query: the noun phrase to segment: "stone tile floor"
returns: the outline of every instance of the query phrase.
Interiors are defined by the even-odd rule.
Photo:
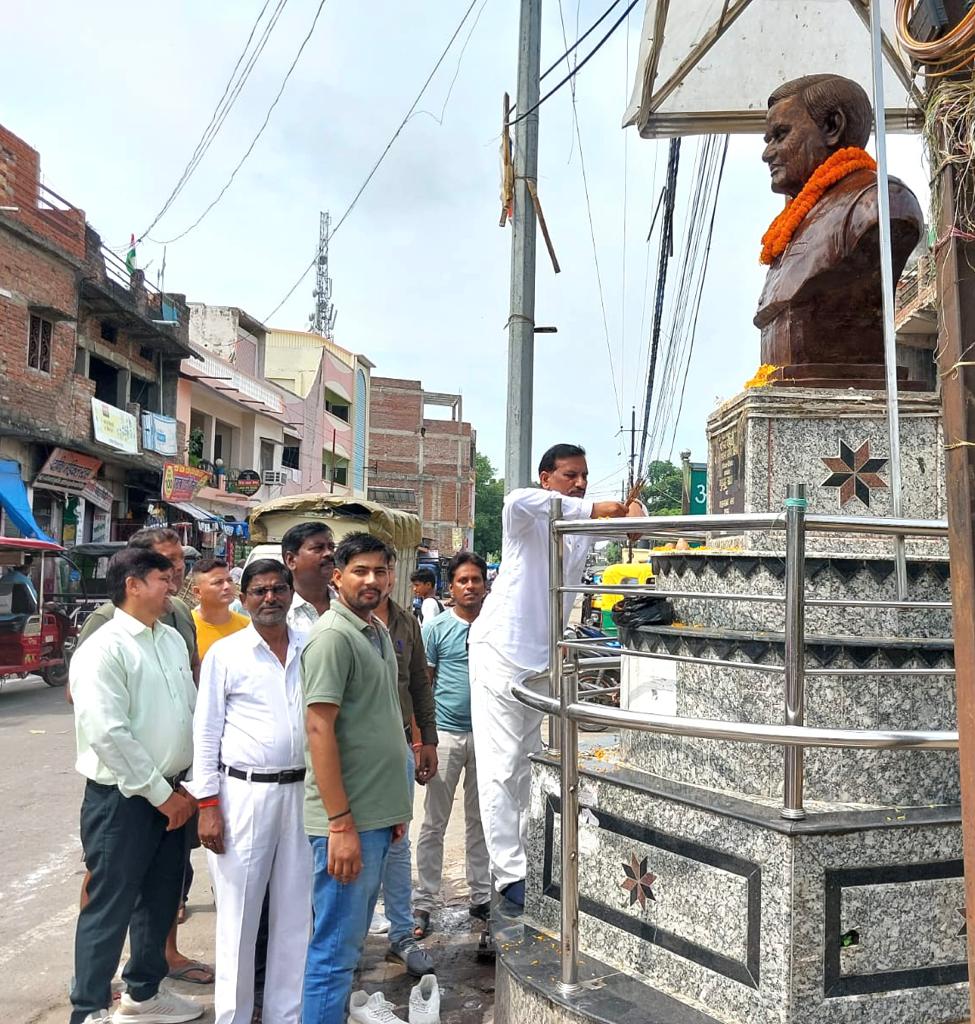
[[[436,928],[423,943],[435,960],[442,994],[441,1024],[493,1024],[494,965],[476,959],[482,922],[472,922],[467,912],[468,896],[464,875],[464,821],[462,791],[459,787],[445,843],[444,896],[447,908],[433,919]],[[180,929],[179,947],[187,955],[213,964],[215,916],[205,856],[199,849],[194,855],[195,879],[189,902],[190,917]],[[384,936],[369,936],[355,987],[372,992],[379,988],[396,1007],[396,1013],[406,1022],[409,993],[415,982],[399,964],[387,963],[384,958],[389,944]],[[64,964],[65,979],[63,1003],[40,1008],[23,1023],[5,1019],[4,1024],[63,1024],[70,1011],[67,991],[71,965]],[[213,1024],[212,987],[169,981],[174,991],[201,1002],[206,1008],[200,1024]],[[423,788],[417,787],[411,836],[415,844],[423,813]]]

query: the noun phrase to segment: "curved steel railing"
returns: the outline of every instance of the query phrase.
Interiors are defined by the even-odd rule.
[[[839,668],[805,669],[804,611],[807,606],[930,610],[951,608],[950,602],[906,601],[900,592],[897,600],[804,599],[805,531],[940,539],[947,536],[947,521],[805,515],[804,485],[790,485],[784,514],[643,517],[611,520],[562,520],[561,499],[554,497],[550,512],[550,610],[549,671],[532,676],[527,682],[548,682],[549,696],[515,683],[511,692],[520,702],[550,717],[549,745],[561,748],[561,801],[561,960],[563,990],[578,990],[578,827],[579,805],[578,725],[582,723],[671,735],[782,746],[784,750],[784,818],[803,819],[803,750],[805,746],[863,749],[949,750],[958,748],[958,732],[830,729],[804,726],[804,676],[950,676],[955,669],[921,668]],[[773,725],[687,718],[629,711],[590,703],[578,697],[579,669],[620,664],[620,656],[605,657],[606,641],[564,638],[562,632],[564,595],[621,592],[669,597],[752,601],[785,604],[784,664],[774,665],[623,649],[627,656],[783,675],[784,725]],[[783,595],[724,594],[689,591],[667,592],[650,585],[565,585],[562,538],[569,533],[609,538],[636,533],[680,537],[696,534],[736,533],[761,530],[785,530],[786,547],[785,591]],[[603,691],[589,691],[587,697],[600,696]]]

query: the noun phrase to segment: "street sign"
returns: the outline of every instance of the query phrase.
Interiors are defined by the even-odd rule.
[[[705,464],[691,464],[691,468],[689,492],[689,514],[693,515],[698,514],[703,515],[707,513],[707,469]]]

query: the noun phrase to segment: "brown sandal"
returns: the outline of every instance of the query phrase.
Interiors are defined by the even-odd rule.
[[[423,910],[414,910],[413,915],[414,923],[413,934],[414,939],[419,940],[423,939],[429,934],[430,928],[430,913]]]

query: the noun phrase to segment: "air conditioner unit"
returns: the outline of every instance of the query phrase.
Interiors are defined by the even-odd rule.
[[[280,486],[285,484],[288,480],[289,476],[285,471],[279,470],[264,470],[262,474],[262,480],[265,485],[272,486]]]

